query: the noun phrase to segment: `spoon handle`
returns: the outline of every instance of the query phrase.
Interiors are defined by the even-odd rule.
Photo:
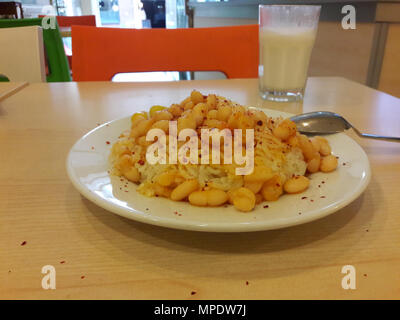
[[[383,136],[371,134],[360,133],[360,136],[367,138],[375,139],[379,140],[383,140],[391,142],[400,142],[400,137],[395,137]]]
[[[390,142],[400,142],[400,137],[396,137],[384,136],[372,134],[361,133],[359,130],[352,126],[353,130],[360,136],[365,138],[369,138],[378,140],[382,140]]]

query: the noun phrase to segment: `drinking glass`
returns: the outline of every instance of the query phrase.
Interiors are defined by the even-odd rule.
[[[307,5],[259,5],[259,42],[260,52],[259,75],[259,83],[260,95],[265,99],[275,101],[293,101],[302,100],[306,83],[309,63],[316,36],[321,6]]]

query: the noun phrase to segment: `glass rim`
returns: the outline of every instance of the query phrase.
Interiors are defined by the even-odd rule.
[[[307,7],[309,8],[313,8],[317,9],[318,8],[322,8],[322,5],[301,5],[295,4],[297,5],[281,4],[283,5],[273,4],[270,5],[266,4],[259,4],[259,8],[277,7],[286,8],[284,7],[291,8],[303,8]]]

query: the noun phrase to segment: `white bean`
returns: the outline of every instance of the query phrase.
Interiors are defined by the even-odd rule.
[[[198,180],[192,179],[191,180],[187,180],[185,181],[174,189],[171,194],[171,199],[175,201],[179,201],[182,200],[188,196],[193,192],[198,189],[199,185],[197,181]]]
[[[335,170],[337,168],[338,164],[338,160],[335,156],[331,155],[327,155],[329,156],[324,157],[321,159],[320,170],[323,172],[331,172]]]
[[[261,190],[261,193],[263,197],[266,201],[275,201],[279,199],[283,192],[283,188],[280,177],[273,177],[275,178],[269,180],[265,182]]]
[[[316,151],[315,157],[308,162],[307,165],[307,169],[310,173],[314,173],[318,171],[320,167],[321,157],[319,153],[317,152]]]
[[[303,176],[296,176],[292,178],[291,178],[285,182],[284,187],[285,192],[292,194],[303,192],[305,190],[309,187],[309,180],[307,177]]]
[[[233,202],[233,206],[240,211],[247,212],[252,211],[255,206],[256,202],[256,198],[254,194],[251,190],[242,187],[237,190],[234,191],[232,196]]]

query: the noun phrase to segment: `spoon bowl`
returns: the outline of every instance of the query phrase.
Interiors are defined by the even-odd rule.
[[[362,133],[348,122],[347,120],[338,114],[331,112],[321,111],[316,112],[312,112],[294,116],[290,118],[293,122],[295,122],[299,132],[306,134],[330,134],[342,132],[351,128],[361,137],[368,138],[383,140],[394,142],[400,142],[400,137],[393,137],[370,134]]]

